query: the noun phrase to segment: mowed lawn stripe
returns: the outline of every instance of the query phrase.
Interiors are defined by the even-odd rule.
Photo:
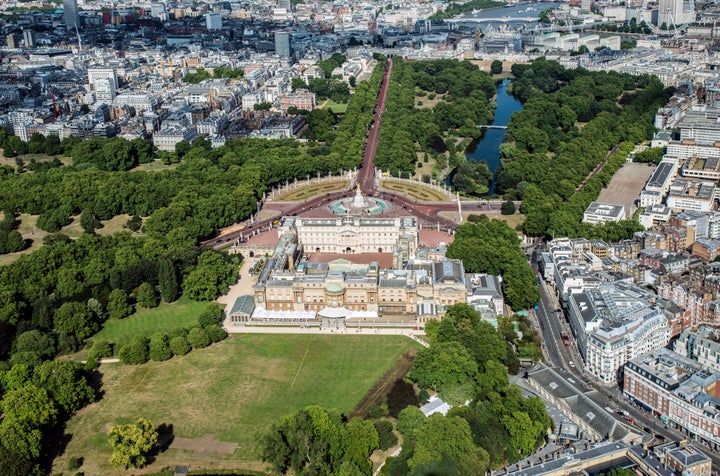
[[[404,353],[420,346],[403,336],[385,336],[248,334],[233,336],[222,342],[164,362],[150,362],[141,366],[110,364],[101,366],[104,394],[101,401],[82,410],[68,423],[66,432],[73,435],[62,458],[55,462],[59,471],[66,462],[64,458],[75,455],[84,455],[86,474],[124,474],[112,470],[107,463],[111,451],[101,430],[111,424],[132,421],[142,416],[148,418],[156,425],[164,423],[173,425],[175,437],[198,438],[210,432],[218,441],[237,442],[240,446],[233,456],[223,456],[224,467],[239,467],[259,460],[259,438],[280,416],[294,412],[307,405],[315,404],[338,409],[347,415],[367,392]],[[178,451],[170,450],[159,456],[153,468],[176,464],[181,457]]]
[[[177,302],[169,304],[163,302],[157,308],[151,309],[138,308],[134,314],[124,319],[113,319],[105,322],[102,330],[95,335],[92,339],[106,339],[115,343],[118,347],[130,342],[134,335],[141,334],[148,337],[157,332],[166,332],[172,329],[189,326],[196,323],[199,316],[208,304],[207,302],[198,302],[182,297]]]

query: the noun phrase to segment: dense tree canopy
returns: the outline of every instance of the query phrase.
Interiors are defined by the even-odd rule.
[[[628,237],[640,228],[636,221],[628,221],[599,227],[580,223],[583,212],[622,165],[635,144],[651,137],[654,130],[653,117],[658,108],[667,102],[673,90],[665,88],[655,76],[635,76],[610,72],[589,72],[583,69],[566,70],[556,62],[540,58],[529,64],[513,64],[512,71],[516,78],[508,89],[525,104],[523,110],[512,115],[505,142],[501,147],[501,167],[496,173],[496,185],[501,193],[515,189],[521,182],[526,183],[521,211],[527,216],[522,229],[530,235],[554,234],[560,236],[602,238],[611,241]],[[589,179],[589,174],[602,162],[602,168]]]
[[[476,273],[481,272],[503,276],[503,291],[506,299],[513,309],[518,310],[529,308],[538,302],[540,294],[536,286],[536,277],[526,260],[526,256],[520,248],[517,232],[508,227],[504,221],[498,220],[482,219],[474,223],[468,222],[457,228],[455,238],[448,249],[448,257],[461,259],[467,271]]]
[[[378,434],[372,422],[355,419],[345,423],[337,411],[315,406],[309,406],[292,415],[287,415],[273,425],[272,429],[263,438],[262,459],[272,464],[275,470],[284,473],[292,470],[295,475],[334,474],[355,474],[368,475],[372,474],[372,465],[368,457],[379,444]]]
[[[388,91],[388,97],[375,162],[377,166],[394,174],[399,172],[406,173],[414,171],[417,160],[417,151],[435,154],[446,151],[443,133],[452,132],[465,137],[477,137],[481,134],[477,124],[486,123],[492,118],[493,106],[489,100],[495,93],[495,86],[491,77],[470,63],[453,60],[406,62],[396,56],[393,60],[393,70]],[[416,88],[425,93],[442,96],[442,100],[431,109],[415,109]]]
[[[436,414],[427,419],[417,407],[407,407],[399,413],[397,427],[404,437],[403,451],[396,459],[389,459],[382,473],[391,475],[424,474],[429,471],[440,471],[444,474],[483,474],[487,468],[497,468],[531,453],[543,442],[548,429],[552,428],[552,422],[545,411],[543,402],[538,398],[524,398],[518,386],[509,385],[507,365],[514,365],[517,371],[516,355],[503,335],[490,324],[481,320],[479,314],[467,304],[457,304],[449,307],[444,318],[427,332],[431,345],[417,354],[408,377],[422,387],[433,387],[444,400],[452,403],[453,407],[446,418]]]

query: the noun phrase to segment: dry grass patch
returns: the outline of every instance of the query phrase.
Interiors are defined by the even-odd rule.
[[[151,162],[139,165],[133,168],[132,171],[144,171],[148,172],[152,171],[155,172],[157,171],[172,170],[176,168],[180,165],[179,163],[163,164],[161,160],[156,159]]]

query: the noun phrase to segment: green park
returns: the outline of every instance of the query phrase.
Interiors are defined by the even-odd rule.
[[[69,457],[82,456],[86,459],[83,468],[86,474],[125,474],[121,471],[114,472],[108,463],[111,451],[107,441],[107,428],[111,425],[133,421],[140,417],[148,418],[154,425],[171,424],[175,438],[199,439],[211,433],[216,441],[237,443],[237,449],[231,454],[211,454],[199,457],[186,450],[170,449],[158,455],[150,470],[157,470],[181,460],[206,467],[261,469],[259,437],[280,417],[312,404],[320,405],[349,414],[375,382],[408,350],[420,346],[403,336],[356,336],[249,334],[229,338],[222,342],[164,362],[152,362],[142,365],[104,364],[100,367],[103,395],[102,400],[83,409],[67,424],[66,433],[73,435],[63,457],[55,461],[55,467],[62,471]]]

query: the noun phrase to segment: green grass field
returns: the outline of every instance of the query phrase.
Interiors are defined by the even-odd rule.
[[[155,309],[138,309],[136,313],[124,319],[107,320],[102,330],[93,337],[93,339],[107,339],[116,343],[118,347],[128,343],[135,334],[142,334],[150,337],[154,332],[164,331],[197,323],[197,318],[207,305],[207,302],[197,302],[181,297],[176,303],[168,304],[163,302]]]
[[[212,454],[200,459],[186,451],[171,449],[160,455],[147,470],[151,472],[176,464],[189,464],[194,468],[231,468],[262,469],[258,454],[258,438],[281,416],[312,404],[335,408],[348,414],[379,378],[410,348],[419,348],[418,344],[402,336],[312,335],[282,334],[247,334],[234,336],[220,343],[162,363],[154,362],[139,366],[108,364],[101,366],[104,396],[101,401],[82,410],[67,424],[66,433],[72,436],[63,456],[55,461],[53,472],[64,471],[69,457],[82,455],[86,461],[81,469],[87,474],[127,474],[121,471],[113,471],[107,463],[110,453],[106,432],[110,425],[132,421],[140,417],[148,417],[155,425],[172,423],[175,437],[198,438],[210,433],[218,440],[238,443],[239,447],[232,456]]]
[[[338,103],[328,99],[322,106],[322,109],[331,109],[335,113],[343,114],[347,111],[348,103]]]

